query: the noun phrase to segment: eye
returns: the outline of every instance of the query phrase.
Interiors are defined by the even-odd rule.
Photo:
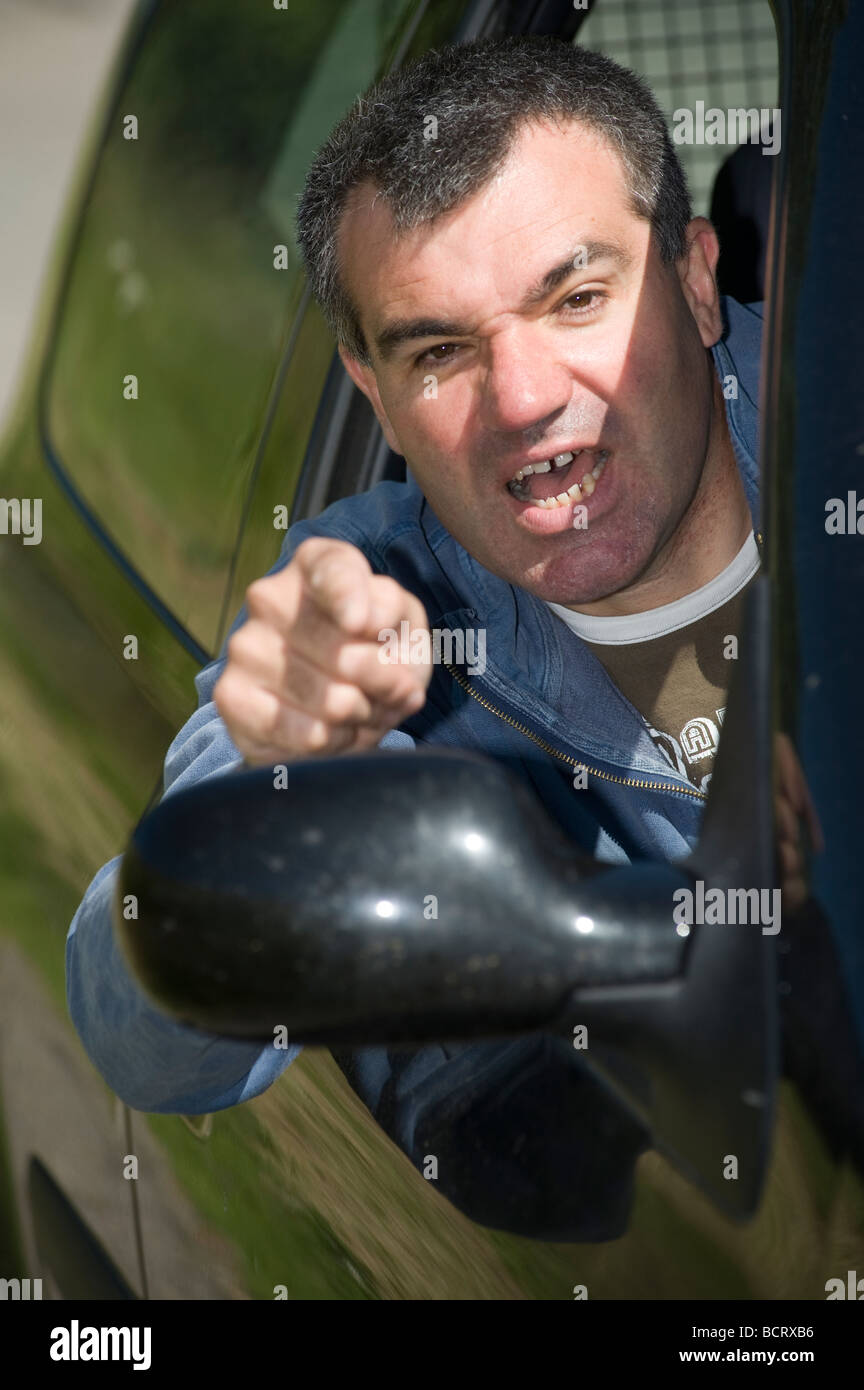
[[[577,317],[588,317],[597,312],[606,296],[605,292],[598,290],[580,290],[569,296],[562,307],[572,307],[573,311]],[[582,301],[578,305],[576,301]]]
[[[458,349],[458,344],[439,344],[420,353],[415,360],[416,365],[429,364],[435,364],[440,365],[445,364],[451,360],[453,353]],[[432,354],[445,351],[448,355],[441,357],[436,357]]]

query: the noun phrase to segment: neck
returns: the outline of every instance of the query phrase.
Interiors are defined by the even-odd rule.
[[[644,574],[632,585],[591,604],[565,605],[575,611],[598,617],[627,615],[647,611],[673,602],[711,582],[731,563],[751,533],[752,525],[748,503],[734,454],[719,382],[715,376],[712,434],[702,475],[696,492],[681,522]]]

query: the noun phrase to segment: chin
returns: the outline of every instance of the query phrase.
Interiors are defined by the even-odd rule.
[[[607,556],[605,565],[602,559],[587,556],[576,561],[552,561],[528,571],[521,580],[513,580],[537,598],[562,605],[584,605],[602,600],[626,588],[637,579],[644,566],[636,563],[622,564],[620,556],[613,560]]]

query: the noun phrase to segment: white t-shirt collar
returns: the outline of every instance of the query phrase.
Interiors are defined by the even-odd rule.
[[[753,532],[727,567],[709,583],[673,602],[647,611],[626,615],[607,617],[589,616],[556,603],[548,605],[578,636],[591,643],[618,645],[645,641],[664,636],[707,616],[730,600],[744,588],[759,568],[761,559]]]

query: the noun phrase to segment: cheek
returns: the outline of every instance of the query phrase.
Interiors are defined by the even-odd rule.
[[[664,337],[653,336],[632,353],[621,399],[623,413],[638,429],[642,442],[661,449],[667,464],[688,454],[705,433],[706,422],[710,414],[710,392],[704,372],[704,349],[696,359],[679,337],[671,334]]]
[[[460,479],[464,481],[470,457],[470,400],[460,398],[467,393],[447,388],[443,381],[425,383],[422,376],[417,390],[403,394],[399,404],[387,411],[389,419],[417,478],[424,486],[428,480],[432,488],[460,489]],[[434,375],[431,371],[423,375],[427,378]]]

